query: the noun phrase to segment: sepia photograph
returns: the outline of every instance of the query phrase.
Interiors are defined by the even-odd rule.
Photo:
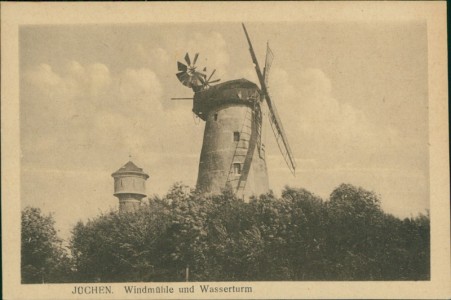
[[[125,11],[109,2],[95,6],[35,4],[26,6],[40,15],[55,15],[55,20],[43,18],[17,25],[12,50],[16,56],[14,76],[5,72],[3,33],[2,29],[2,73],[15,82],[17,99],[2,97],[2,147],[6,133],[17,147],[2,173],[2,187],[14,186],[14,208],[2,192],[2,211],[13,212],[16,235],[12,252],[16,275],[8,279],[24,291],[4,299],[35,298],[26,292],[54,288],[60,296],[41,293],[36,298],[98,299],[123,298],[307,298],[326,294],[307,294],[294,287],[298,284],[313,288],[333,283],[337,290],[344,282],[356,289],[361,285],[399,284],[408,296],[409,282],[427,289],[437,288],[437,298],[449,289],[449,266],[439,272],[434,261],[449,262],[449,175],[447,101],[447,80],[439,83],[430,78],[438,73],[434,37],[446,47],[446,18],[440,25],[444,34],[438,36],[429,18],[417,13],[423,4],[429,12],[447,13],[442,2],[397,4],[401,16],[393,18],[389,3],[360,3],[282,3],[281,12],[271,14],[269,5],[245,3],[202,4],[181,2],[123,6],[129,12],[117,20],[113,16]],[[14,120],[4,118],[6,101],[14,104]],[[340,4],[358,16],[348,18],[336,11]],[[294,12],[304,9],[318,15],[314,17],[297,17]],[[13,170],[16,182],[4,180],[6,170]],[[374,17],[364,5],[382,10]],[[335,297],[363,297],[362,294],[340,294]],[[8,5],[9,13],[26,7]],[[5,124],[15,124],[15,136]],[[258,10],[263,10],[261,17],[249,17]],[[446,180],[438,185],[437,172]],[[3,254],[8,241],[3,234]],[[64,12],[69,19],[57,17]],[[102,10],[104,18],[95,17]]]

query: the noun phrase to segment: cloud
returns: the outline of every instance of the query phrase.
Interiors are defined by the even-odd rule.
[[[364,112],[343,101],[340,101],[334,97],[330,80],[321,69],[307,69],[303,71],[296,77],[279,68],[273,68],[269,81],[271,94],[281,117],[295,156],[303,158],[313,158],[328,164],[332,161],[337,165],[341,163],[359,163],[373,155],[380,155],[396,147],[396,142],[398,135],[395,130],[383,124],[373,124],[369,121]]]
[[[60,83],[61,79],[52,69],[50,65],[42,63],[36,66],[25,72],[25,79],[31,84],[42,91],[44,91],[51,87],[57,86]]]
[[[35,157],[35,161],[58,161],[64,165],[70,164],[70,161],[77,163],[83,159],[88,161],[103,160],[109,157],[104,155],[119,148],[126,152],[135,149],[143,150],[151,141],[150,136],[155,135],[159,129],[157,125],[163,120],[162,95],[162,87],[158,78],[152,70],[146,68],[128,69],[112,74],[107,66],[99,63],[84,65],[73,60],[57,73],[48,63],[35,66],[24,72],[24,92],[21,100],[23,104],[22,116],[25,120],[22,131],[24,156]],[[71,154],[71,160],[64,157]],[[89,149],[96,149],[90,153]]]
[[[139,43],[132,45],[132,50],[135,55],[133,59],[135,64],[139,63],[154,70],[158,70],[163,75],[166,71],[172,75],[177,70],[172,68],[168,69],[168,65],[174,66],[176,59],[185,64],[184,58],[186,53],[189,53],[192,64],[196,53],[200,53],[196,63],[200,70],[206,67],[209,74],[214,69],[217,69],[217,74],[222,76],[226,74],[229,67],[230,58],[226,41],[220,33],[216,32],[202,33],[194,32],[187,36],[174,38],[170,47],[160,46],[155,46],[155,44],[145,43]]]
[[[85,67],[76,61],[72,61],[67,64],[64,71],[62,75],[67,84],[72,83],[77,85],[77,87],[82,87],[86,89],[88,93],[94,94],[94,95],[108,88],[111,83],[111,76],[108,67],[103,64],[98,63],[90,64]]]
[[[294,155],[304,168],[304,161],[310,159],[316,162],[314,168],[339,168],[369,164],[378,167],[392,163],[398,158],[406,141],[395,129],[386,124],[373,124],[363,111],[347,103],[345,99],[337,99],[334,95],[333,87],[330,79],[321,69],[315,68],[305,69],[294,74],[276,66],[272,67],[269,78],[269,89],[272,101],[277,109]],[[269,155],[279,155],[277,162],[273,161],[273,167],[279,170],[286,169],[286,176],[289,174],[273,136],[271,127],[267,124],[266,142]],[[254,68],[245,68],[235,74],[235,77],[243,77],[254,82],[259,83]]]
[[[161,112],[162,108],[161,102],[162,98],[162,86],[156,74],[152,70],[145,68],[139,69],[125,69],[120,75],[118,79],[118,102],[122,106],[120,110],[126,115],[131,117],[137,114],[143,113],[150,117],[155,117]]]
[[[25,84],[30,85],[26,88],[32,88],[35,100],[29,99],[35,102],[36,115],[41,113],[56,121],[67,121],[67,119],[94,109],[102,100],[103,94],[108,91],[112,81],[111,75],[108,69],[105,65],[97,63],[86,66],[82,66],[78,62],[72,61],[64,67],[60,73],[56,73],[50,65],[46,64],[42,64],[35,66],[24,72]]]
[[[127,58],[131,61],[131,65],[136,66],[143,66],[149,68],[153,70],[158,70],[166,68],[169,62],[170,57],[167,51],[161,47],[155,45],[155,43],[149,44],[137,43],[130,46],[130,50],[133,56]]]
[[[169,62],[169,56],[166,50],[160,47],[156,47],[158,48],[153,48],[151,51],[151,56],[157,61],[165,65]]]
[[[87,162],[91,168],[107,168],[112,159],[127,158],[129,154],[144,158],[151,152],[181,155],[200,153],[200,149],[204,123],[196,123],[190,108],[180,105],[167,109],[163,108],[163,87],[157,74],[149,68],[128,68],[112,74],[107,66],[100,64],[83,65],[74,61],[57,71],[47,64],[35,66],[25,71],[22,99],[22,149],[25,163],[64,169],[82,169]]]
[[[267,163],[272,188],[277,192],[287,185],[304,187],[327,199],[332,190],[342,183],[347,182],[375,191],[382,196],[383,206],[389,212],[402,216],[407,216],[421,210],[428,195],[425,187],[427,176],[415,160],[408,156],[406,149],[411,143],[410,138],[401,136],[398,131],[386,124],[372,123],[363,111],[334,96],[333,86],[327,75],[321,69],[305,69],[296,76],[276,67],[272,69],[269,83],[271,95],[280,116],[298,165],[296,177],[291,176],[277,147],[271,132],[267,133]],[[252,75],[252,70],[243,70],[243,74]],[[404,207],[407,200],[409,208]]]

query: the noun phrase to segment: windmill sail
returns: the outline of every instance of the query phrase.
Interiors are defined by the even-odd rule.
[[[267,74],[272,62],[272,58],[270,58],[268,65],[268,57],[273,56],[271,51],[269,56],[267,55],[265,71],[265,75],[263,75],[260,68],[248,34],[245,26],[242,24],[249,46],[250,52],[261,87],[261,89],[268,106],[270,123],[276,138],[277,143],[290,171],[295,174],[296,165],[294,157],[289,146],[287,138],[280,119],[278,115],[277,111],[270,97],[267,86],[266,81],[268,76]]]
[[[283,128],[275,106],[268,104],[269,109],[270,113],[269,118],[271,126],[276,138],[277,143],[286,163],[293,175],[295,174],[296,165],[295,160],[292,154],[291,149],[288,143],[288,141]],[[267,93],[266,97],[267,103],[271,103],[270,97]]]
[[[264,72],[263,76],[265,81],[265,84],[268,85],[269,71],[271,67],[274,56],[269,46],[269,43],[267,43],[267,49],[265,63]]]

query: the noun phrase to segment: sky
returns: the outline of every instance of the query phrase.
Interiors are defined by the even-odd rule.
[[[61,236],[67,239],[74,224],[118,207],[118,201],[113,195],[113,179],[110,175],[130,159],[150,175],[147,185],[148,194],[163,196],[174,182],[180,181],[194,188],[196,182],[204,123],[192,114],[192,101],[171,101],[170,97],[192,97],[193,93],[176,79],[177,60],[182,60],[186,52],[200,54],[197,65],[206,66],[209,72],[216,68],[215,77],[224,81],[243,78],[258,82],[240,23],[152,23],[128,25],[74,25],[24,26],[20,28],[20,121],[21,143],[21,205],[39,207],[46,213],[52,212]],[[263,65],[267,40],[275,57],[269,77],[270,92],[280,116],[297,163],[296,177],[292,176],[278,149],[270,129],[265,133],[268,172],[271,189],[277,194],[287,185],[306,189],[325,199],[340,183],[350,183],[380,194],[382,209],[399,217],[408,217],[423,213],[429,208],[429,197],[427,33],[426,23],[417,21],[375,22],[306,22],[246,23],[258,59]]]

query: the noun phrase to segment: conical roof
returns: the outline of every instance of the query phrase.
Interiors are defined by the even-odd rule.
[[[113,177],[117,175],[126,174],[136,174],[143,175],[147,178],[149,177],[148,174],[145,173],[142,168],[137,167],[132,161],[128,161],[128,162],[111,175],[113,176]]]

